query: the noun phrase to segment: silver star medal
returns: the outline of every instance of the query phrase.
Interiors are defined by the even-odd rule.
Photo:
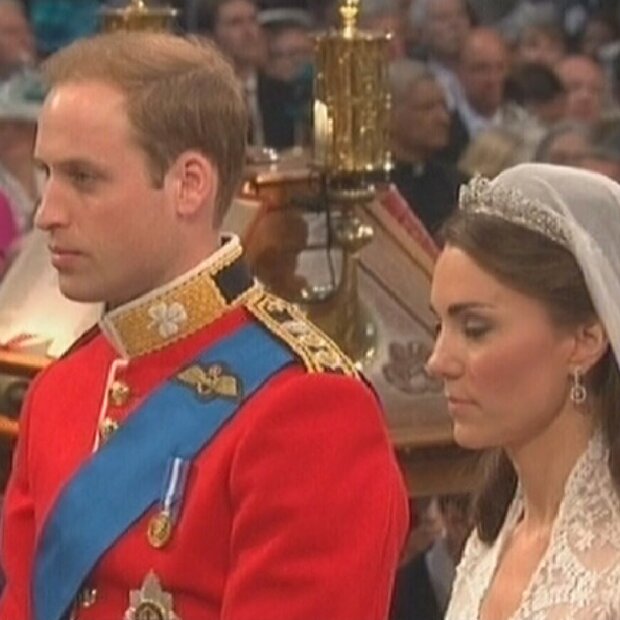
[[[174,612],[172,608],[172,595],[162,590],[160,582],[155,573],[151,570],[145,578],[140,590],[132,590],[129,595],[130,605],[125,613],[124,620],[181,620]]]

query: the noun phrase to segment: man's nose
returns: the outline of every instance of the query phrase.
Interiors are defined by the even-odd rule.
[[[67,210],[56,182],[47,179],[42,187],[41,196],[35,215],[35,226],[41,230],[48,231],[57,227],[67,224]]]

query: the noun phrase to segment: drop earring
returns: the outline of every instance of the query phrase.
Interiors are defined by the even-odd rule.
[[[575,369],[571,374],[570,398],[573,403],[578,406],[583,404],[586,400],[588,395],[587,390],[583,382],[583,376],[579,369]]]

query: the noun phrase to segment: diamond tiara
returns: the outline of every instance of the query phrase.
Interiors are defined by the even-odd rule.
[[[494,185],[487,179],[477,175],[466,184],[461,186],[459,193],[459,209],[465,212],[497,217],[543,235],[570,250],[571,246],[571,237],[562,219],[539,200],[529,198],[516,188],[509,189]]]

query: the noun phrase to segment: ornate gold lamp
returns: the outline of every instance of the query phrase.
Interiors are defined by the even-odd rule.
[[[373,356],[376,340],[376,330],[371,318],[359,300],[357,280],[358,276],[358,253],[373,237],[372,228],[361,221],[358,214],[359,207],[368,204],[375,196],[375,181],[385,178],[391,167],[391,159],[388,147],[388,129],[390,102],[387,72],[389,34],[362,32],[357,27],[360,0],[342,0],[340,7],[341,29],[318,36],[316,45],[317,61],[314,113],[314,164],[325,181],[329,204],[334,207],[330,225],[332,235],[342,252],[339,282],[336,286],[306,289],[303,295],[310,317],[329,333],[354,360],[361,363]]]
[[[102,21],[102,28],[103,32],[126,31],[160,31],[171,30],[178,12],[175,8],[167,7],[149,7],[144,0],[131,0],[127,6],[118,8],[106,7],[101,11]]]
[[[340,8],[342,29],[318,36],[316,45],[317,65],[314,114],[315,128],[315,164],[330,180],[350,179],[358,187],[371,187],[378,173],[384,173],[392,167],[388,144],[388,127],[390,106],[389,87],[387,74],[389,34],[361,31],[357,28],[360,0],[342,0]]]

